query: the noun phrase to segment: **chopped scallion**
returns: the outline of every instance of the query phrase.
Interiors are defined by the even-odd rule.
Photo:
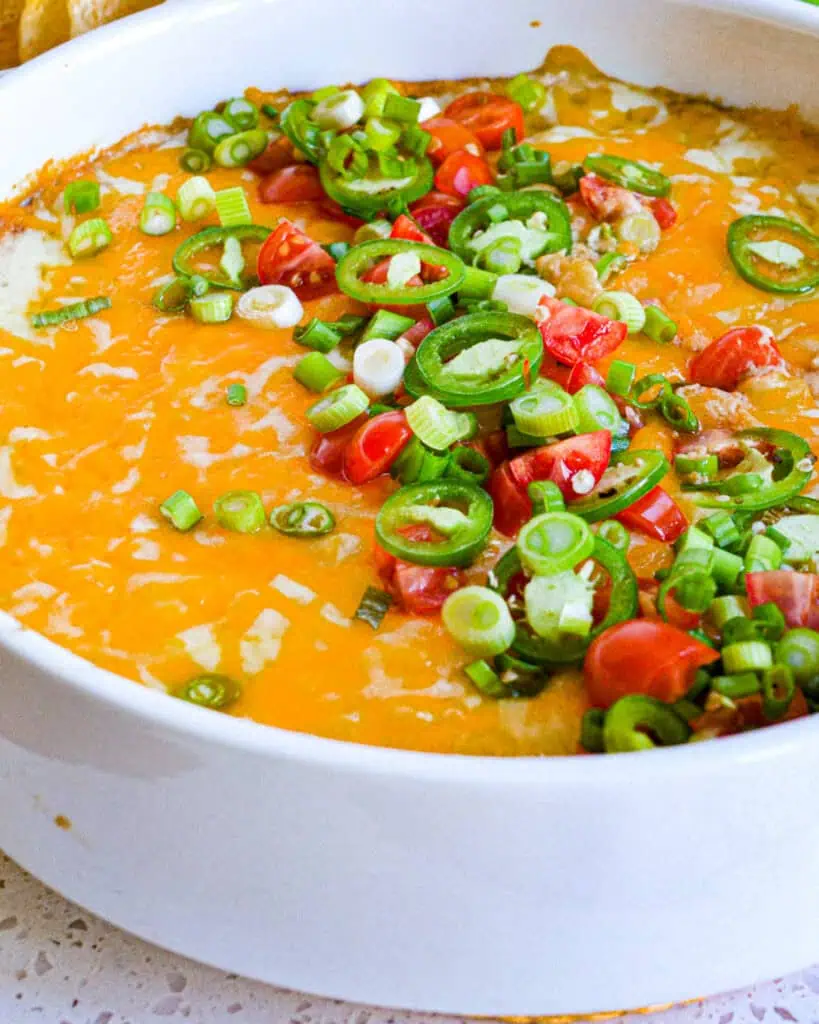
[[[185,532],[193,528],[203,517],[197,506],[193,497],[187,492],[183,490],[178,490],[160,504],[160,511],[164,517],[168,519],[177,530]]]

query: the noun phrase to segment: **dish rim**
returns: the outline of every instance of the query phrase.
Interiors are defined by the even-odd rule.
[[[630,756],[602,757],[525,755],[521,756],[469,755],[391,748],[320,736],[219,713],[185,703],[85,659],[0,611],[0,651],[7,649],[28,664],[81,695],[136,718],[143,727],[154,725],[178,736],[261,756],[314,764],[349,772],[456,783],[574,786],[612,790],[634,780],[634,761]],[[642,751],[640,762],[652,778],[709,777],[722,768],[749,762],[781,760],[812,741],[819,724],[808,717],[709,743]],[[101,49],[115,50],[126,34],[148,37],[192,18],[203,21],[244,3],[248,0],[212,0],[205,6],[197,0],[170,0],[66,43],[1,76],[0,96],[70,59],[79,64],[85,55]],[[694,7],[758,19],[819,36],[819,7],[808,0],[665,0],[672,5]],[[285,0],[250,0],[260,6],[281,3]]]

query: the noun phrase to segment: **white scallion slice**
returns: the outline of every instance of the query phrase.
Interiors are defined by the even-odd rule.
[[[242,319],[261,327],[271,329],[292,328],[299,323],[303,315],[302,304],[292,289],[282,285],[266,285],[253,288],[241,295],[236,308],[237,315]]]
[[[447,600],[442,609],[442,620],[445,627],[466,652],[475,657],[489,657],[503,653],[512,645],[515,633],[515,625],[505,601],[495,592],[485,587],[469,586],[454,592]]]
[[[358,345],[353,356],[353,377],[355,384],[371,397],[380,397],[393,393],[402,381],[406,361],[403,351],[396,343],[388,339],[372,338]]]

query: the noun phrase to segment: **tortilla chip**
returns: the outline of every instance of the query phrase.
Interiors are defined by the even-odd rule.
[[[18,44],[18,26],[25,0],[0,0],[0,69],[12,67],[19,63]]]
[[[156,5],[162,0],[68,0],[68,5],[72,38],[114,20]]]
[[[22,62],[27,61],[70,39],[70,24],[68,8],[68,0],[26,0],[19,27],[19,55]]]

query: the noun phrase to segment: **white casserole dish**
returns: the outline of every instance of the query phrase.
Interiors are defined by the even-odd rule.
[[[634,756],[548,760],[464,758],[359,747],[258,726],[178,703],[97,668],[0,616],[0,846],[43,881],[107,919],[153,942],[231,971],[310,992],[383,1005],[480,1015],[585,1013],[696,997],[802,967],[817,957],[819,821],[812,813],[819,767],[817,721],[803,720],[734,739]],[[819,46],[819,10],[792,0],[502,0],[414,0],[413,4],[368,0],[181,0],[77,41],[4,78],[0,91],[0,137],[9,140],[0,163],[0,196],[44,162],[113,141],[140,125],[196,111],[251,84],[300,87],[386,75],[411,79],[511,73],[538,64],[552,43],[574,43],[607,71],[633,81],[775,107],[797,102],[808,116],[819,114],[813,75]]]

